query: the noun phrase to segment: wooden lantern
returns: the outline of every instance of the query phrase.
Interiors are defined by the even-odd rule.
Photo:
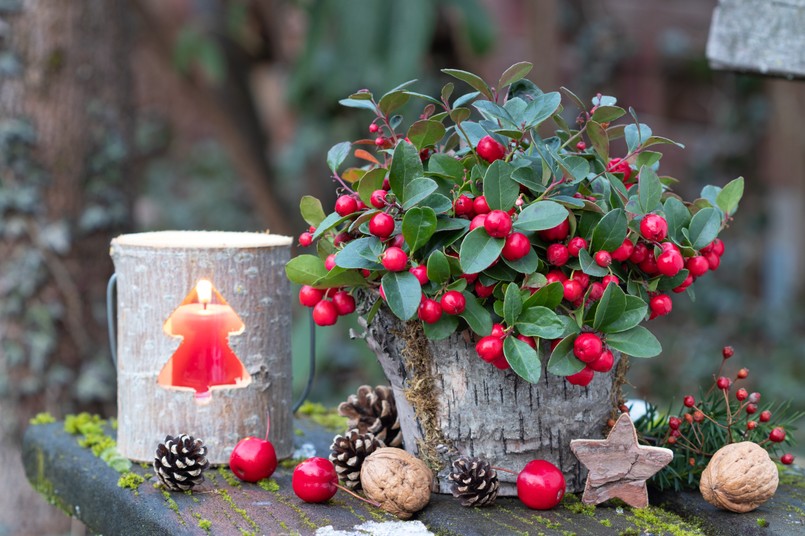
[[[270,439],[281,459],[292,454],[291,345],[291,313],[290,286],[283,269],[290,257],[291,238],[269,234],[189,231],[167,231],[124,235],[112,240],[111,253],[117,276],[117,336],[118,450],[125,456],[136,461],[152,461],[157,444],[168,435],[187,433],[203,439],[208,448],[208,460],[214,464],[227,464],[233,446],[244,436],[264,436],[268,414],[271,419]]]

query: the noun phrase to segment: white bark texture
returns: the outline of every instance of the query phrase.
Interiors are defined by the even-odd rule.
[[[202,232],[155,232],[120,236],[112,241],[111,252],[117,276],[118,448],[123,455],[137,461],[152,461],[156,447],[168,435],[187,433],[203,440],[208,447],[208,460],[214,464],[227,464],[233,447],[245,436],[264,437],[267,412],[271,417],[270,438],[280,459],[292,454],[291,349],[291,314],[290,285],[283,271],[290,256],[291,238],[267,234]],[[246,326],[242,334],[230,337],[229,344],[253,379],[245,388],[215,389],[208,405],[197,405],[192,392],[167,389],[157,385],[157,377],[182,341],[163,333],[163,324],[201,278],[209,279]]]
[[[404,324],[382,308],[367,330],[366,341],[377,356],[394,392],[406,450],[426,460],[437,474],[437,492],[450,493],[449,473],[451,461],[460,455],[485,457],[492,465],[519,471],[532,459],[545,459],[557,465],[564,472],[568,491],[579,492],[584,489],[586,471],[571,452],[569,445],[573,438],[601,438],[620,393],[616,380],[619,358],[610,374],[596,374],[591,384],[585,388],[570,385],[562,378],[546,373],[544,366],[540,383],[531,384],[521,379],[511,370],[501,371],[478,358],[473,343],[466,334],[458,333],[443,341],[428,341],[414,323]],[[501,496],[516,496],[516,476],[498,471]]]

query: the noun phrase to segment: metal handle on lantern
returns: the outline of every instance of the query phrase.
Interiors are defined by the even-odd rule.
[[[116,345],[116,318],[114,306],[115,305],[117,274],[113,273],[110,278],[107,285],[106,294],[107,322],[111,356],[116,367],[117,362]]]

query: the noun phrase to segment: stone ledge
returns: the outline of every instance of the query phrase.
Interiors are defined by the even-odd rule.
[[[451,496],[434,495],[428,507],[407,524],[400,525],[394,517],[342,493],[329,503],[321,505],[304,504],[291,491],[291,468],[281,466],[273,476],[279,488],[273,491],[236,480],[226,467],[211,469],[203,486],[192,493],[168,493],[154,487],[155,479],[147,480],[136,491],[118,487],[119,474],[85,448],[78,446],[76,437],[63,432],[63,423],[30,426],[23,437],[23,460],[28,480],[46,499],[86,524],[92,533],[153,535],[210,534],[319,534],[323,535],[366,534],[355,530],[356,525],[371,529],[373,534],[426,534],[425,528],[437,535],[519,535],[624,534],[784,535],[805,533],[805,476],[785,475],[776,496],[757,511],[741,515],[719,511],[703,501],[696,492],[652,495],[652,503],[664,505],[641,511],[605,504],[596,508],[582,505],[576,497],[568,496],[560,507],[547,512],[530,511],[514,498],[499,499],[494,507],[479,509],[462,508]],[[311,443],[320,455],[326,453],[333,433],[305,420],[298,420],[296,443]],[[141,475],[152,473],[151,469],[135,465],[133,471]],[[208,531],[201,527],[203,519],[210,523]],[[769,525],[762,529],[758,524],[760,518]]]

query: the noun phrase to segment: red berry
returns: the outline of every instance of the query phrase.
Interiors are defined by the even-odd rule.
[[[487,217],[487,214],[478,214],[472,219],[470,223],[469,230],[471,231],[479,227],[484,227],[485,221]]]
[[[720,257],[713,252],[711,252],[704,255],[704,258],[707,260],[709,269],[713,271],[717,270],[720,265]]]
[[[627,261],[630,257],[634,249],[634,244],[628,239],[624,239],[623,243],[611,253],[613,259],[619,262],[623,262]]]
[[[388,194],[387,190],[380,189],[373,192],[370,197],[370,202],[373,207],[380,209],[384,208],[386,205],[386,198]]]
[[[614,284],[618,285],[619,283],[617,276],[613,275],[607,275],[602,278],[602,282],[604,286],[605,287],[609,285],[610,284]]]
[[[564,273],[559,270],[550,270],[546,275],[547,285],[556,282],[563,282],[568,280],[568,277]]]
[[[602,250],[595,253],[594,259],[596,264],[602,267],[608,267],[612,262],[612,258],[610,253]]]
[[[457,217],[464,216],[471,217],[474,213],[473,204],[473,200],[467,196],[462,194],[455,200],[454,205],[454,212]]]
[[[722,239],[716,238],[712,243],[712,252],[720,257],[724,254],[725,249]]]
[[[237,443],[231,453],[229,463],[230,469],[239,479],[249,482],[255,482],[271,476],[277,468],[277,456],[272,443],[264,439],[253,437],[246,437]]]
[[[391,189],[389,177],[387,176],[385,176],[382,185],[382,189],[387,191]]]
[[[729,389],[731,385],[731,380],[726,377],[722,376],[718,378],[716,383],[718,388],[725,391]]]
[[[746,389],[742,388],[741,388],[736,391],[735,397],[736,396],[737,401],[742,401],[748,398],[748,393]]]
[[[683,402],[684,405],[689,408],[695,406],[695,399],[693,396],[689,395],[684,397]]]
[[[550,264],[556,266],[562,266],[568,262],[569,256],[568,248],[564,245],[559,243],[554,243],[547,247],[547,259]]]
[[[640,269],[644,272],[649,275],[654,275],[659,272],[653,250],[648,250],[645,259],[638,265]]]
[[[405,239],[403,235],[402,234],[398,234],[393,237],[391,244],[391,246],[399,248],[402,248],[405,244]]]
[[[483,214],[488,214],[491,210],[486,200],[485,196],[481,195],[473,199],[473,209],[474,213],[478,215]]]
[[[570,302],[574,302],[582,297],[584,290],[582,286],[578,281],[574,280],[568,280],[563,282],[563,293],[564,299]]]
[[[582,387],[586,387],[592,381],[594,376],[594,372],[591,368],[587,366],[579,372],[565,377],[568,383]]]
[[[614,365],[614,357],[613,353],[609,350],[604,350],[599,357],[599,358],[588,364],[588,367],[594,371],[597,372],[605,373],[610,371]]]
[[[373,123],[371,123],[368,128],[369,132],[372,133],[376,133],[379,131],[379,127],[377,124]]]
[[[424,323],[432,324],[439,321],[443,313],[441,305],[436,301],[429,298],[424,298],[420,304],[418,310],[418,316]]]
[[[374,142],[377,147],[384,147],[388,142],[386,138],[382,136],[377,136],[379,137],[376,137]]]
[[[498,337],[490,335],[481,338],[476,345],[476,351],[481,359],[489,363],[491,363],[503,355],[503,341]]]
[[[307,247],[310,246],[313,240],[313,236],[311,233],[307,232],[303,232],[299,237],[298,242],[299,240],[299,245],[303,247]]]
[[[749,372],[747,368],[743,368],[738,371],[737,376],[738,379],[744,379],[748,377]]]
[[[338,315],[342,316],[350,314],[354,312],[356,307],[356,303],[354,297],[346,291],[338,291],[331,297],[337,311]]]
[[[294,470],[292,478],[292,487],[295,494],[305,502],[314,503],[326,502],[337,493],[338,476],[332,462],[326,458],[314,457],[301,462]]]
[[[588,295],[590,300],[594,301],[598,301],[602,297],[605,290],[604,285],[600,282],[595,282],[591,283],[590,291]]]
[[[386,239],[393,233],[395,226],[394,218],[388,214],[384,213],[378,213],[371,218],[369,224],[369,230],[371,234],[381,239]]]
[[[491,363],[498,369],[503,370],[505,370],[511,368],[510,364],[508,362],[505,357],[506,356],[502,356],[500,357]]]
[[[709,264],[706,258],[702,256],[694,256],[687,259],[686,263],[686,267],[690,274],[694,277],[700,277],[706,273],[709,269]]]
[[[429,281],[427,274],[427,269],[425,265],[419,265],[409,269],[409,272],[413,274],[417,279],[421,285],[426,285]]]
[[[689,274],[682,283],[676,287],[672,288],[673,292],[678,293],[684,292],[694,281],[694,276]]]
[[[661,242],[666,238],[668,229],[667,221],[661,216],[654,214],[648,214],[640,221],[640,230],[643,237],[647,240],[654,242]]]
[[[734,348],[730,346],[724,346],[722,350],[722,355],[724,360],[731,358],[734,354]]]
[[[566,218],[563,222],[552,228],[545,230],[538,231],[538,235],[542,240],[547,242],[564,240],[568,236],[570,229],[569,221]]]
[[[755,404],[759,402],[761,398],[761,394],[758,392],[752,392],[748,398],[749,402],[754,403],[756,403]]]
[[[765,410],[760,414],[759,419],[759,421],[764,423],[770,421],[772,414],[769,410]]]
[[[312,315],[315,323],[320,326],[327,326],[335,324],[338,316],[338,311],[332,301],[328,300],[322,300],[314,306]]]
[[[392,272],[398,272],[406,269],[408,258],[407,254],[401,248],[392,246],[386,250],[382,257],[382,265],[388,270]]]
[[[752,420],[748,421],[747,422],[746,426],[747,430],[754,430],[757,426],[758,423],[755,421],[750,421]]]
[[[607,164],[607,171],[611,173],[623,173],[623,182],[625,183],[629,182],[633,171],[628,162],[619,158],[612,158]]]
[[[348,195],[341,195],[337,200],[335,204],[335,210],[339,215],[343,217],[356,212],[358,208],[358,204],[356,200],[352,197]]]
[[[333,244],[336,248],[350,241],[352,238],[350,234],[346,232],[340,232],[334,237]]]
[[[487,216],[484,222],[484,227],[489,235],[496,238],[504,238],[510,233],[512,226],[511,217],[505,212],[501,210],[493,210],[487,214]]]
[[[573,345],[574,351],[574,355],[580,360],[585,363],[591,363],[596,360],[601,356],[603,349],[603,345],[600,337],[593,333],[583,333],[576,337]]]
[[[680,426],[681,425],[681,421],[678,417],[674,416],[673,416],[669,418],[669,428],[673,430],[677,430]]]
[[[480,281],[476,281],[474,286],[475,294],[480,298],[486,298],[492,295],[494,292],[495,285],[485,286]]]
[[[517,232],[515,232],[506,237],[505,243],[502,251],[502,255],[506,260],[515,261],[524,257],[531,251],[531,246],[530,242],[525,234]]]
[[[784,429],[780,427],[776,427],[770,432],[769,437],[770,441],[778,443],[784,441],[786,436]]]
[[[745,409],[746,413],[750,415],[756,413],[758,408],[757,409],[757,405],[753,403],[749,403],[746,407]]]
[[[459,291],[452,290],[445,293],[442,297],[440,302],[442,308],[445,313],[453,315],[460,315],[465,309],[466,303],[466,299]]]
[[[502,338],[505,336],[505,331],[504,327],[500,324],[498,323],[494,323],[496,324],[493,324],[492,330],[490,335],[495,337]]]
[[[313,307],[321,301],[325,295],[325,291],[321,289],[316,289],[309,285],[305,285],[300,288],[298,297],[300,304],[306,307]]]
[[[582,288],[586,290],[589,285],[589,279],[590,279],[588,275],[578,271],[573,274],[572,279],[577,281],[581,284]]]
[[[671,249],[663,252],[656,260],[657,270],[666,277],[672,277],[678,274],[684,267],[684,259],[678,251]]]
[[[649,305],[653,316],[663,316],[669,314],[672,310],[672,300],[668,295],[662,294],[658,294],[650,299]]]
[[[568,243],[568,251],[570,255],[574,257],[578,257],[580,249],[587,249],[587,241],[583,238],[578,236],[571,239]]]
[[[542,460],[531,460],[517,476],[517,491],[519,499],[528,507],[532,509],[543,510],[551,509],[560,503],[564,495],[566,486],[564,476],[560,469],[548,461]]]
[[[504,157],[505,153],[505,146],[496,140],[491,136],[487,135],[480,139],[476,148],[476,150],[479,156],[488,162],[491,163]]]
[[[336,256],[335,254],[331,254],[326,257],[324,264],[327,271],[329,271],[336,267]]]
[[[638,242],[633,248],[632,252],[629,257],[629,261],[635,264],[639,264],[643,262],[646,258],[648,254],[648,248],[644,242]]]
[[[578,151],[584,151],[586,148],[586,143],[583,141],[579,141],[576,145],[577,152]]]
[[[785,465],[790,465],[794,462],[794,457],[791,453],[787,453],[780,457],[780,459],[781,463]]]
[[[526,343],[526,344],[535,349],[536,349],[536,343],[533,337],[528,336],[520,334],[519,334],[515,337],[519,340]]]

